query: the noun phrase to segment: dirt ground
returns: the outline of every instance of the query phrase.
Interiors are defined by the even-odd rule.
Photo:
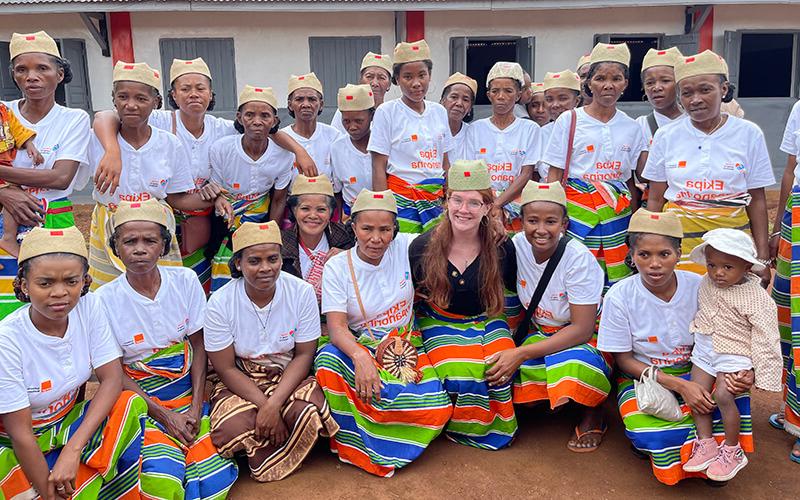
[[[600,449],[596,453],[582,454],[571,453],[565,446],[577,420],[577,413],[569,409],[554,414],[544,409],[522,410],[518,413],[520,430],[517,438],[509,449],[493,452],[475,449],[453,443],[442,437],[433,442],[418,460],[388,479],[374,477],[353,466],[342,463],[329,451],[326,440],[321,440],[299,471],[282,481],[262,485],[250,479],[244,469],[230,496],[233,500],[254,500],[266,497],[316,499],[344,499],[447,498],[470,499],[543,497],[548,498],[595,498],[600,499],[709,497],[722,499],[759,498],[796,498],[800,492],[797,480],[800,467],[787,459],[793,441],[788,434],[772,429],[767,422],[767,417],[779,407],[780,395],[758,391],[753,395],[752,408],[756,452],[749,455],[750,463],[732,482],[721,488],[712,488],[699,479],[686,480],[675,487],[664,486],[654,479],[649,464],[632,454],[613,398],[607,402],[605,409],[609,430]],[[88,235],[91,206],[76,206],[77,225]],[[767,192],[771,221],[774,215],[778,192]]]

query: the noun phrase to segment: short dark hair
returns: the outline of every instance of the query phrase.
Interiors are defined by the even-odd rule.
[[[26,303],[30,303],[30,297],[23,292],[21,286],[22,279],[27,279],[32,264],[38,259],[45,256],[68,257],[78,259],[82,262],[84,277],[88,274],[89,268],[88,260],[85,257],[70,253],[62,252],[55,252],[41,255],[27,259],[21,262],[18,267],[18,272],[12,284],[13,289],[16,299],[21,302]],[[85,295],[89,292],[90,282],[85,284],[81,292],[81,296]]]
[[[391,78],[391,84],[397,85],[397,79],[399,76],[403,66],[411,62],[404,63],[394,64]],[[427,59],[420,61],[410,61],[413,62],[423,62],[426,66],[430,74],[432,74],[433,64],[432,60]]]
[[[612,61],[600,61],[602,62],[591,63],[589,71],[582,85],[584,93],[589,96],[593,96],[593,95],[589,87],[589,83],[594,75],[597,71],[601,64],[614,64],[618,66],[623,73],[625,80],[630,80],[630,74],[629,67],[621,63]]]
[[[476,96],[471,91],[472,95],[472,105],[469,112],[465,116],[462,120],[462,122],[469,123],[474,120],[474,107],[476,100]],[[443,89],[440,99],[441,102],[449,92],[453,85],[458,83],[454,83],[449,85]]]
[[[276,118],[276,124],[270,129],[269,133],[270,135],[274,134],[279,130],[280,126],[280,118],[278,117],[277,110],[270,105],[270,107],[273,111]],[[240,134],[244,134],[245,130],[243,126],[238,119],[234,119],[234,127],[236,131]],[[240,114],[242,107],[245,105],[243,104],[236,109]]]
[[[169,254],[172,239],[172,235],[170,231],[164,226],[159,224],[160,234],[164,243],[164,248],[160,256],[165,256]],[[110,235],[108,244],[114,256],[119,257],[119,255],[116,246],[116,240],[118,228],[115,228],[111,235]]]
[[[727,103],[731,102],[734,98],[735,90],[736,92],[736,87],[734,83],[729,81],[724,75],[720,75],[720,84],[728,83],[728,90],[726,94],[722,98],[722,103]]]
[[[294,215],[294,211],[299,204],[301,195],[290,195],[287,200],[286,205],[288,209],[288,216],[291,222],[295,224],[296,220]],[[336,202],[335,198],[330,196],[326,196],[326,200],[331,213],[332,215],[336,207]]]
[[[243,276],[242,272],[238,269],[236,264],[242,260],[243,249],[232,254],[228,262],[229,271],[232,279],[237,279]]]

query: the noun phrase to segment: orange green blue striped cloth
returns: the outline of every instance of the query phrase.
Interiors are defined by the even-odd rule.
[[[270,197],[266,195],[255,200],[231,200],[234,217],[234,221],[229,233],[231,234],[245,222],[263,222],[268,220],[269,216]],[[233,254],[232,250],[228,246],[230,239],[224,238],[211,263],[211,282],[210,289],[211,293],[219,289],[231,280],[229,265],[229,261]]]
[[[408,233],[424,233],[434,227],[440,219],[443,211],[441,201],[444,195],[444,179],[440,178],[427,179],[417,184],[411,184],[394,175],[387,175],[387,186],[393,193],[397,202],[399,227],[401,232]]]

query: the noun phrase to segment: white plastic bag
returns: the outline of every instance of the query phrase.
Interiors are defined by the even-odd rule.
[[[670,391],[657,382],[656,377],[657,370],[654,366],[650,366],[643,371],[639,380],[634,380],[634,387],[639,409],[644,413],[669,421],[679,421],[684,417],[676,396]]]

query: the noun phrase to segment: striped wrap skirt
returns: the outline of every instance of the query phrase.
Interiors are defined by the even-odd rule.
[[[633,273],[625,262],[628,251],[626,240],[631,213],[629,192],[626,184],[620,181],[590,182],[575,178],[569,178],[566,184],[567,208],[569,218],[568,235],[583,243],[594,255],[605,274],[604,292],[612,285]]]
[[[146,403],[141,397],[130,391],[123,391],[108,415],[91,437],[81,453],[75,484],[75,492],[71,498],[75,500],[88,500],[141,499],[139,488],[139,466],[142,447],[142,430],[147,413]],[[54,466],[63,447],[82,424],[84,416],[91,405],[91,400],[77,403],[73,400],[71,404],[65,407],[55,420],[51,419],[46,423],[33,422],[33,431],[49,468]],[[17,459],[9,436],[0,427],[0,497],[9,499],[22,498],[36,498],[34,490]]]
[[[245,222],[266,222],[269,217],[270,198],[266,195],[255,200],[235,200],[231,201],[234,221],[229,233],[231,234]],[[233,254],[232,250],[229,246],[230,237],[224,239],[214,256],[211,263],[211,280],[210,289],[211,293],[219,289],[231,280],[229,262]]]
[[[387,187],[394,193],[398,209],[398,220],[400,231],[404,233],[423,233],[428,231],[436,225],[442,216],[443,208],[441,203],[444,195],[444,180],[440,178],[430,178],[416,184],[411,184],[394,175],[387,175]]]
[[[168,500],[178,498],[192,500],[225,498],[238,476],[238,468],[234,460],[221,457],[211,440],[208,403],[204,404],[194,443],[187,447],[168,434],[163,425],[150,417],[146,420],[141,465],[141,490],[148,498]],[[180,413],[188,412],[193,399],[191,373],[193,354],[190,342],[184,341],[160,350],[145,359],[125,366],[126,374],[134,380],[148,396],[170,410]]]
[[[772,293],[773,298],[777,304],[782,353],[784,358],[785,430],[793,436],[800,438],[800,390],[797,385],[800,378],[800,186],[794,186],[788,199],[782,219],[775,277]]]
[[[453,414],[451,401],[426,354],[421,351],[422,341],[418,331],[411,331],[409,340],[418,350],[418,360],[416,368],[422,375],[418,382],[406,383],[376,365],[382,384],[380,399],[365,403],[360,400],[356,391],[354,363],[348,356],[331,343],[326,343],[327,337],[322,338],[314,363],[316,375],[340,430],[331,440],[331,448],[343,462],[352,464],[374,475],[388,477],[420,456],[425,449],[444,429]],[[356,340],[373,358],[380,339],[374,340],[364,331]],[[407,327],[399,330],[395,329],[385,335],[402,335],[412,329]]]
[[[571,400],[583,406],[592,407],[598,406],[606,400],[611,389],[610,380],[612,368],[610,358],[596,349],[596,336],[589,343],[581,344],[538,358],[526,360],[520,367],[515,377],[513,389],[513,402],[519,404],[548,401],[552,410]],[[562,327],[539,326],[534,323],[534,328],[523,341],[522,345],[532,345],[556,334]]]
[[[706,477],[703,472],[691,473],[684,471],[682,466],[691,456],[693,442],[696,438],[695,427],[689,407],[676,395],[682,406],[683,419],[677,422],[666,421],[640,411],[637,403],[633,380],[625,376],[618,378],[618,391],[617,402],[625,428],[625,434],[631,441],[634,447],[650,456],[653,472],[657,480],[668,485],[673,485],[684,479],[691,477]],[[735,401],[740,415],[740,444],[745,452],[753,452],[752,422],[749,393],[735,397]],[[715,409],[712,415],[713,436],[720,444],[724,439],[724,429],[719,409]],[[680,367],[658,367],[666,373],[690,380],[691,363]]]
[[[484,449],[496,450],[508,446],[513,440],[518,428],[512,400],[511,381],[499,387],[490,387],[485,377],[486,360],[495,353],[515,347],[509,328],[504,316],[489,318],[485,315],[468,317],[445,312],[431,304],[421,303],[417,309],[417,325],[421,332],[424,350],[453,402],[453,414],[445,430],[446,436],[455,442]]]

